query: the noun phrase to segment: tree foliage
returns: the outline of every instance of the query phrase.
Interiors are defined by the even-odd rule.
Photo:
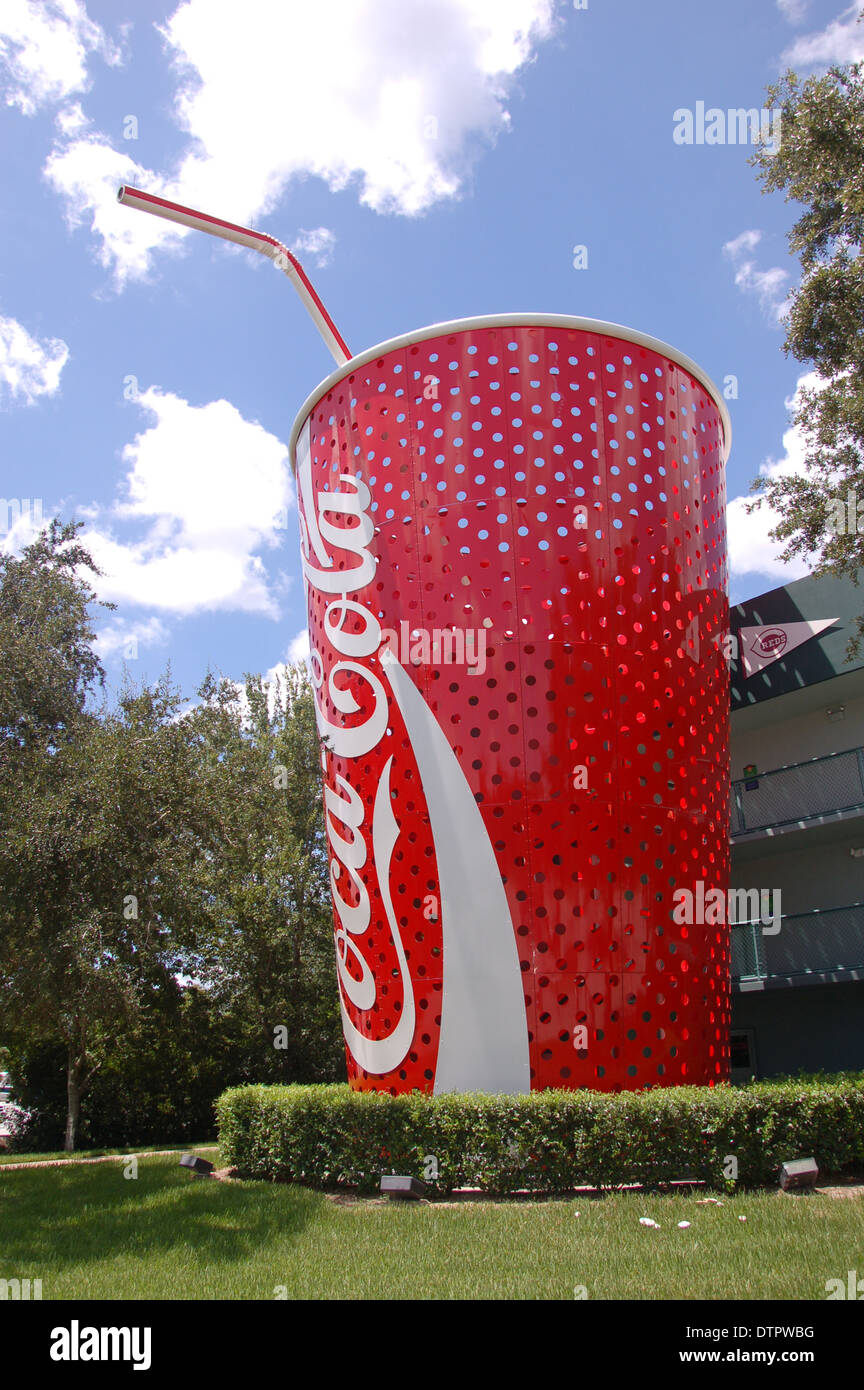
[[[86,575],[100,573],[86,549],[77,540],[78,524],[61,524],[56,518],[24,552],[20,560],[10,554],[0,554],[0,739],[1,768],[8,774],[22,765],[10,760],[13,751],[52,749],[76,736],[92,691],[104,682],[104,672],[92,646],[94,635],[89,608],[94,603],[111,610],[115,605],[100,603]]]
[[[768,90],[768,107],[782,112],[782,140],[776,154],[761,145],[752,158],[765,192],[780,191],[803,208],[788,237],[790,250],[799,257],[802,278],[790,295],[784,350],[813,369],[816,383],[799,390],[794,417],[805,444],[804,472],[759,478],[752,487],[780,516],[771,537],[786,544],[781,558],[813,557],[816,572],[856,578],[864,562],[864,220],[864,64],[833,68],[804,82],[792,71]]]
[[[328,862],[320,787],[320,751],[311,688],[305,673],[288,668],[277,690],[257,676],[247,676],[242,692],[228,682],[204,682],[201,703],[189,718],[206,752],[204,779],[208,803],[219,810],[213,851],[201,865],[201,883],[209,906],[208,933],[195,969],[217,1007],[230,1013],[247,1079],[312,1081],[334,1076],[343,1057],[332,936]]]
[[[341,1054],[320,781],[320,757],[310,688],[304,675],[289,671],[279,699],[259,677],[248,677],[244,688],[207,676],[190,710],[166,674],[153,688],[125,686],[111,707],[94,703],[104,676],[93,646],[91,575],[99,575],[74,526],[54,524],[18,558],[0,558],[0,1039],[11,1047],[19,1093],[52,1123],[57,1119],[57,1091],[43,1076],[62,1054],[65,1073],[65,1146],[77,1146],[83,1099],[90,1095],[104,1128],[125,1114],[130,1143],[151,1126],[153,1109],[166,1116],[166,1088],[175,1087],[167,1110],[201,1112],[201,1087],[209,1103],[227,1083],[251,1080],[328,1080],[336,1076]],[[137,1087],[146,1117],[130,1097]]]

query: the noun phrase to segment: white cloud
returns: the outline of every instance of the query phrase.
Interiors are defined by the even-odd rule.
[[[0,63],[6,72],[6,105],[17,106],[25,115],[32,115],[43,105],[58,102],[89,87],[87,59],[96,52],[109,64],[116,65],[121,61],[120,52],[100,27],[88,17],[83,0],[4,0],[0,12]]]
[[[812,573],[813,565],[798,555],[790,562],[782,562],[779,557],[787,542],[778,543],[771,540],[768,534],[779,522],[781,516],[764,502],[759,509],[747,515],[746,506],[755,499],[752,494],[734,498],[728,504],[727,519],[730,573],[737,577],[755,572],[786,583]],[[783,434],[783,456],[778,460],[769,457],[760,467],[760,476],[770,478],[804,473],[805,441],[799,428],[791,425]],[[810,372],[800,376],[792,397],[784,402],[788,412],[796,409],[802,389],[813,389],[821,385],[818,373]]]
[[[259,557],[236,554],[225,548],[160,545],[158,534],[139,544],[122,543],[101,531],[87,533],[87,543],[95,559],[107,576],[100,582],[100,594],[109,599],[152,607],[185,615],[216,610],[260,612],[276,617],[263,565]]]
[[[758,297],[761,306],[765,312],[778,319],[782,317],[786,306],[786,298],[785,287],[789,277],[788,273],[777,267],[763,271],[757,270],[753,262],[745,261],[737,267],[735,275],[735,284],[745,292],[752,293]]]
[[[149,191],[161,195],[166,193],[165,182],[151,171],[137,164],[130,155],[118,152],[98,132],[80,136],[69,144],[58,143],[47,160],[44,171],[47,180],[64,200],[68,225],[74,229],[88,219],[90,228],[101,244],[97,255],[102,266],[113,269],[117,286],[122,287],[126,279],[145,278],[151,267],[151,255],[154,247],[179,245],[188,232],[174,223],[135,212],[117,202],[117,188],[124,183],[145,187]]]
[[[738,288],[757,297],[763,311],[775,320],[779,320],[787,309],[789,273],[778,267],[760,271],[749,255],[761,241],[762,233],[754,228],[743,232],[737,237],[723,245],[723,251],[732,263],[735,270],[735,283]]]
[[[59,109],[55,117],[55,123],[60,133],[68,139],[75,137],[85,130],[90,123],[84,112],[80,102],[73,102]]]
[[[858,22],[861,9],[860,0],[857,0],[830,23],[824,30],[801,36],[782,54],[785,65],[795,68],[814,66],[827,67],[835,63],[844,64],[864,59],[864,24]]]
[[[106,576],[100,583],[100,596],[179,614],[218,610],[255,612],[274,617],[279,613],[259,550],[279,545],[293,495],[284,444],[257,423],[245,420],[231,403],[221,399],[198,408],[178,396],[149,389],[138,402],[156,421],[123,450],[123,459],[129,467],[125,482],[126,494],[105,517],[97,512],[86,542]],[[116,537],[118,524],[140,522],[147,528],[142,539],[126,540]]]
[[[100,631],[94,644],[97,653],[103,662],[117,656],[130,660],[136,659],[140,648],[166,645],[169,637],[169,630],[158,617],[152,616],[146,620],[133,621],[118,619],[107,623]]]
[[[302,662],[307,662],[310,654],[310,642],[307,628],[302,628],[294,637],[288,645],[287,656],[289,664],[296,664]]]
[[[347,0],[320,0],[316,6],[287,5],[263,0],[184,0],[160,29],[176,73],[175,116],[188,138],[187,150],[169,177],[141,169],[133,177],[130,161],[99,135],[53,152],[46,173],[80,222],[86,213],[101,244],[100,259],[115,268],[118,282],[147,274],[150,251],[183,234],[151,216],[112,207],[116,185],[125,179],[166,197],[247,225],[273,210],[291,180],[314,174],[335,191],[356,185],[362,203],[376,211],[413,215],[461,192],[479,143],[489,144],[509,127],[508,96],[514,77],[554,29],[556,0]],[[333,235],[325,229],[301,233],[296,245],[309,237],[313,255],[330,253]]]
[[[162,29],[182,74],[177,99],[178,117],[199,146],[186,160],[181,181],[194,185],[213,202],[231,188],[250,211],[272,204],[289,178],[298,173],[317,174],[336,190],[359,178],[362,202],[376,210],[416,213],[458,190],[464,170],[464,143],[471,134],[491,139],[507,126],[506,91],[508,80],[529,58],[537,42],[552,32],[554,0],[413,0],[328,0],[313,7],[275,5],[269,0],[245,0],[240,23],[235,0],[184,0]]]
[[[87,222],[98,243],[97,259],[105,268],[113,271],[115,285],[120,290],[128,280],[145,279],[152,270],[154,250],[159,247],[177,251],[190,232],[182,226],[137,212],[116,202],[119,185],[128,184],[176,201],[196,202],[181,188],[139,164],[128,154],[115,149],[101,132],[85,130],[88,123],[79,106],[61,110],[56,121],[62,133],[73,137],[66,141],[59,138],[44,167],[44,176],[64,201],[67,224],[72,230]],[[298,231],[289,246],[300,257],[320,268],[330,264],[336,241],[336,234],[326,226]]]
[[[4,403],[4,398],[14,403],[20,402],[31,405],[41,396],[54,394],[59,389],[60,377],[69,356],[68,346],[60,339],[36,339],[17,320],[0,316],[0,405]]]
[[[724,244],[723,250],[726,254],[735,259],[744,253],[754,250],[761,240],[762,234],[760,230],[750,229],[743,232],[737,237]]]
[[[311,230],[301,230],[294,239],[290,249],[302,258],[311,257],[316,266],[323,267],[330,263],[336,239],[335,233],[330,229],[322,227]]]
[[[777,5],[783,15],[790,23],[795,24],[802,23],[809,7],[809,0],[777,0]]]

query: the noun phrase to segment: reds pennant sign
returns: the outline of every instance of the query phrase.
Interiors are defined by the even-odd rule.
[[[774,624],[757,627],[742,627],[739,631],[740,646],[745,673],[748,677],[783,657],[815,636],[834,625],[838,619],[827,619],[784,624]]]

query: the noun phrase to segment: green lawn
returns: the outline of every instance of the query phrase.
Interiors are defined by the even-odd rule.
[[[281,1285],[289,1298],[573,1299],[575,1285],[585,1285],[589,1299],[825,1299],[825,1281],[864,1268],[864,1199],[761,1192],[724,1199],[724,1206],[697,1206],[698,1194],[628,1194],[537,1202],[463,1202],[452,1205],[336,1204],[320,1194],[291,1186],[195,1180],[171,1158],[140,1159],[138,1180],[123,1179],[123,1163],[12,1172],[0,1176],[0,1278],[42,1278],[43,1299],[273,1299]],[[661,1230],[640,1226],[640,1215],[659,1221]]]

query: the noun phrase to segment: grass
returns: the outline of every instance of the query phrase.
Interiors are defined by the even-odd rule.
[[[42,1278],[44,1299],[273,1299],[282,1288],[289,1298],[573,1299],[575,1286],[584,1285],[589,1299],[825,1299],[825,1282],[855,1268],[864,1276],[864,1198],[756,1192],[725,1198],[723,1206],[698,1206],[698,1193],[614,1195],[532,1203],[476,1201],[431,1205],[336,1204],[320,1193],[285,1185],[195,1180],[169,1157],[140,1159],[137,1180],[123,1178],[123,1164],[26,1170],[0,1175],[0,1278]],[[651,1216],[662,1229],[641,1227],[639,1216]]]

